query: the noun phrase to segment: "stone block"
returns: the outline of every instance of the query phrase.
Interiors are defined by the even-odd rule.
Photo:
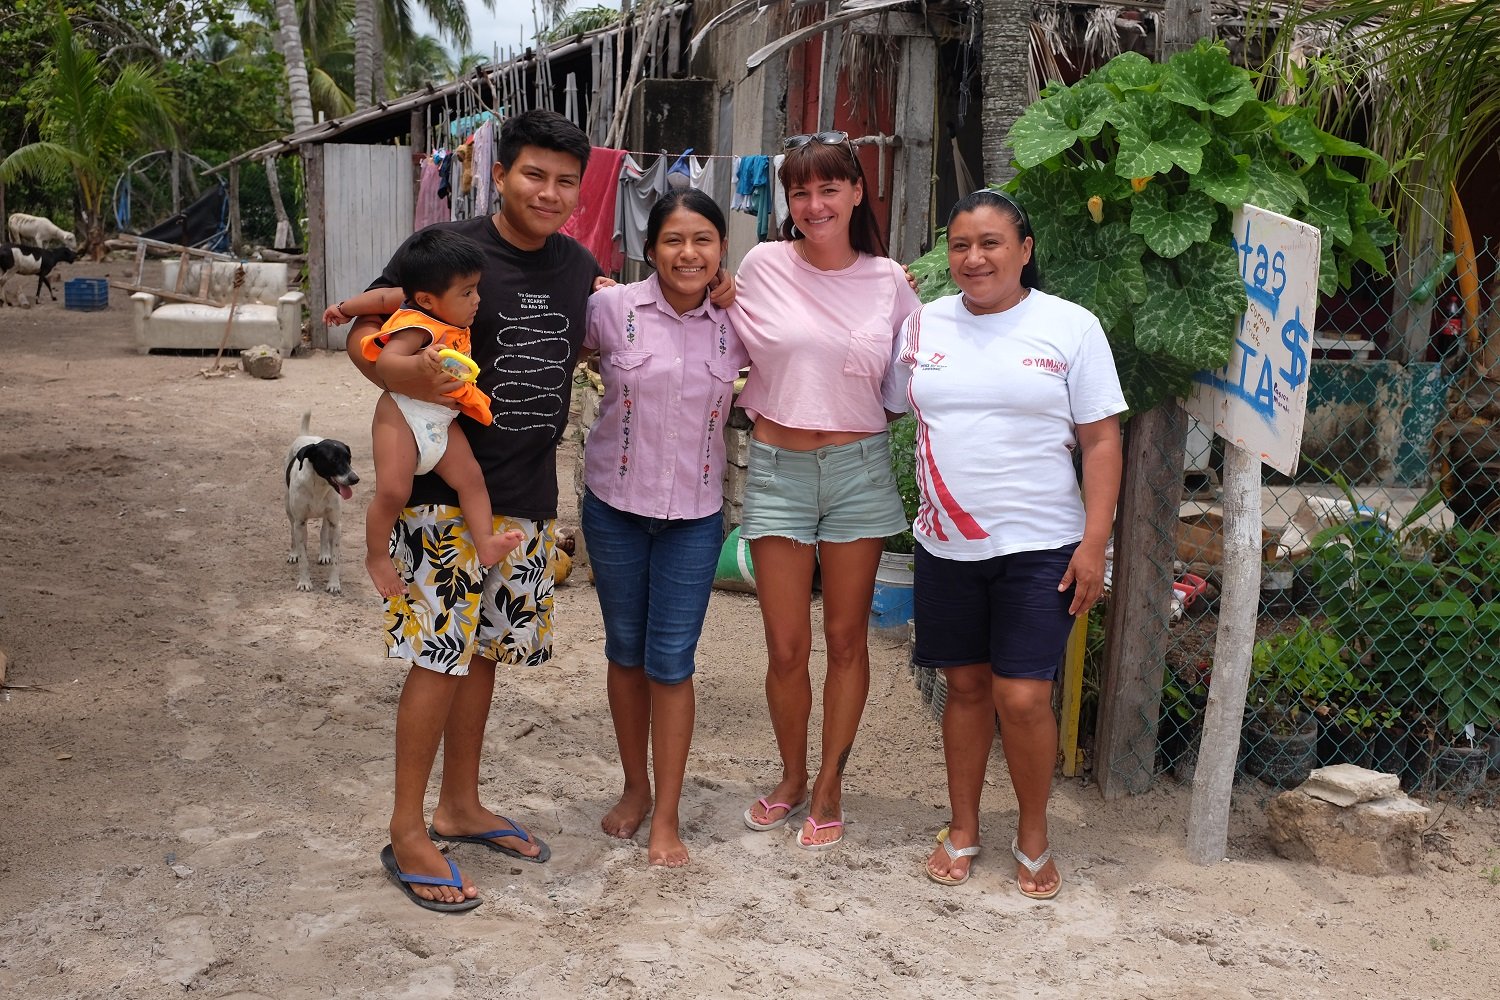
[[[726,466],[724,489],[725,500],[736,505],[742,504],[744,499],[747,469],[732,464]]]
[[[726,448],[726,458],[729,465],[745,468],[748,464],[750,435],[748,430],[726,425],[724,432]]]
[[[1397,795],[1400,791],[1398,776],[1371,770],[1352,764],[1343,763],[1314,769],[1300,788],[1311,796],[1343,807]]]
[[[1427,825],[1429,810],[1401,794],[1344,807],[1319,799],[1298,788],[1281,793],[1270,801],[1266,810],[1272,844],[1278,855],[1293,860],[1309,861],[1357,874],[1374,875],[1420,871],[1422,864],[1422,832]]]
[[[241,350],[241,364],[243,369],[254,377],[271,380],[280,377],[282,365],[282,356],[276,348],[263,344]]]

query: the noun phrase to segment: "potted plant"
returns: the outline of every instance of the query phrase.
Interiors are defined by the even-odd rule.
[[[1316,706],[1333,690],[1346,684],[1347,670],[1343,648],[1337,638],[1313,627],[1307,619],[1301,619],[1296,631],[1257,641],[1252,652],[1252,670],[1242,734],[1241,769],[1245,773],[1259,778],[1276,787],[1292,787],[1303,782],[1318,763],[1319,722]]]
[[[1500,647],[1500,536],[1459,526],[1442,532],[1421,526],[1426,515],[1440,501],[1440,494],[1434,489],[1397,523],[1388,517],[1358,517],[1326,529],[1313,538],[1313,570],[1331,633],[1356,656],[1356,671],[1370,690],[1380,692],[1383,744],[1403,744],[1409,756],[1400,771],[1407,786],[1419,783],[1430,771],[1435,785],[1466,792],[1481,779],[1488,760],[1481,732],[1488,721],[1500,715],[1500,672],[1495,669],[1494,651]],[[1360,509],[1346,482],[1335,476],[1354,510]]]

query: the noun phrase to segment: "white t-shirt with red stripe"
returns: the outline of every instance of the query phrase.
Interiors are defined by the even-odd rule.
[[[1082,540],[1085,513],[1073,461],[1077,426],[1106,418],[1127,409],[1110,348],[1096,316],[1078,305],[1034,289],[1017,305],[999,314],[973,315],[957,295],[941,298],[910,314],[903,327],[899,369],[908,376],[907,400],[917,421],[915,460],[921,501],[913,532],[934,555],[961,561],[975,561],[1016,552],[1052,549]]]

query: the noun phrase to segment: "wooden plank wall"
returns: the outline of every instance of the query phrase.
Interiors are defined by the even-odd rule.
[[[411,148],[402,146],[326,144],[322,145],[324,189],[324,285],[327,303],[336,303],[363,290],[377,276],[401,242],[412,233],[414,214]],[[328,330],[328,349],[342,350],[348,326]]]

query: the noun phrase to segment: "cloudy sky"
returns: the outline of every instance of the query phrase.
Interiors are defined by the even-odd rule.
[[[508,47],[518,50],[533,41],[535,32],[531,0],[495,0],[493,11],[486,10],[479,0],[466,0],[474,37],[473,49],[488,55],[493,53],[493,46],[498,45],[502,52]],[[570,0],[569,9],[599,5],[618,8],[620,0]],[[420,32],[433,33],[431,24],[418,6],[413,4]]]

